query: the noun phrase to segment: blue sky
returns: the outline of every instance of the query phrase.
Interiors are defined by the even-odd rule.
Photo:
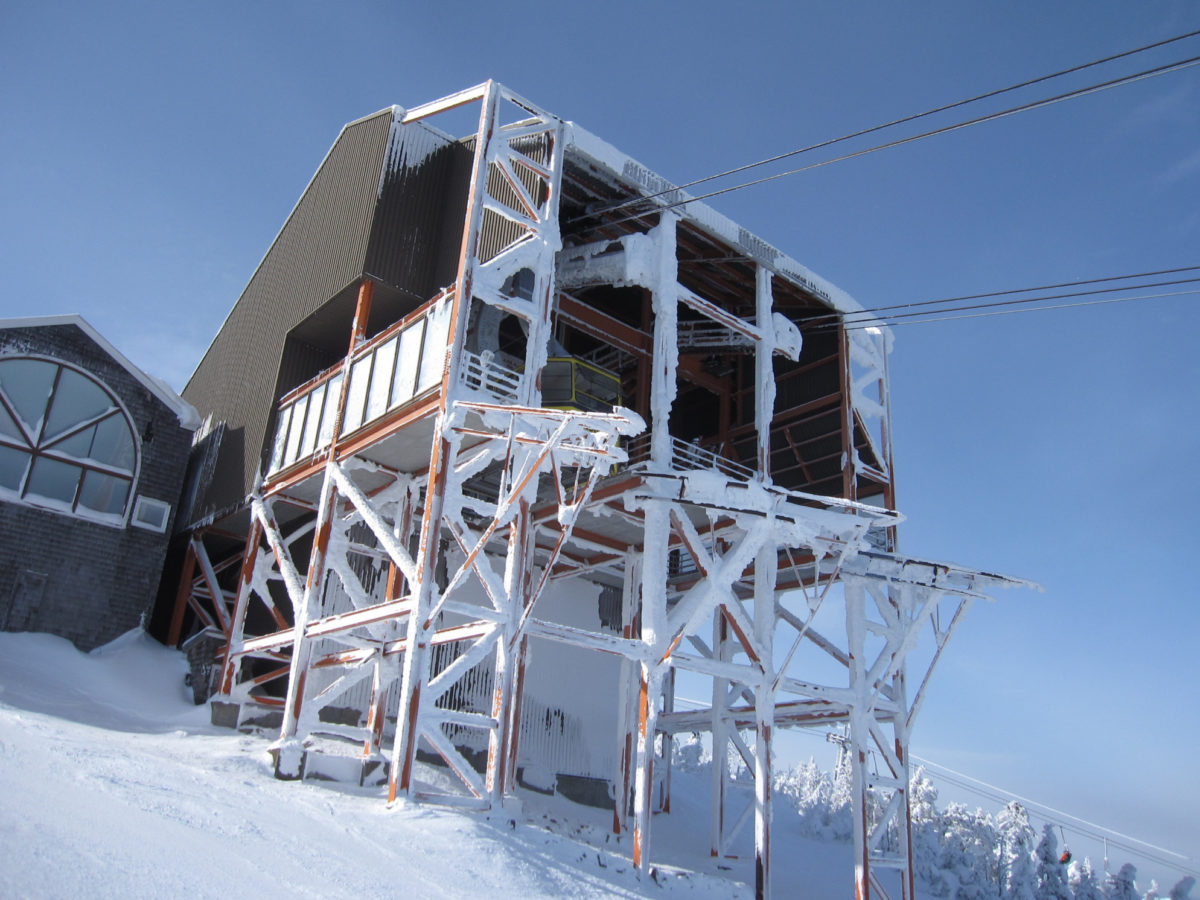
[[[414,105],[493,77],[679,182],[1198,28],[1200,9],[1194,2],[822,3],[631,3],[74,3],[13,1],[0,6],[0,317],[81,312],[136,363],[181,387],[344,122],[392,104]],[[1058,808],[1200,858],[1200,781],[1193,768],[1200,726],[1196,696],[1200,599],[1193,573],[1197,474],[1200,296],[898,328],[891,372],[902,549],[1040,581],[1046,593],[1012,592],[974,610],[941,663],[914,739],[915,752]],[[870,306],[1200,264],[1200,67],[717,197],[712,204]],[[1015,103],[1200,53],[1200,37],[1013,97]],[[1138,860],[1144,873],[1173,878]]]

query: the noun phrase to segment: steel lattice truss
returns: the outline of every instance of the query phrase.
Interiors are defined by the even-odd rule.
[[[771,893],[772,737],[776,728],[842,725],[848,732],[854,795],[857,896],[913,895],[908,818],[908,738],[935,663],[972,600],[1011,579],[900,557],[894,551],[895,512],[855,501],[862,478],[878,484],[890,506],[892,479],[884,334],[842,332],[845,490],[841,499],[779,488],[769,479],[775,357],[798,358],[801,334],[774,307],[773,270],[756,263],[752,314],[738,315],[678,282],[676,240],[681,214],[663,209],[647,230],[561,252],[558,213],[564,149],[572,127],[492,83],[405,114],[415,122],[471,101],[481,108],[459,277],[427,315],[443,324],[448,349],[439,389],[423,416],[392,417],[345,442],[338,438],[353,362],[372,348],[362,342],[371,285],[360,291],[355,337],[344,365],[337,424],[309,461],[269,474],[251,498],[246,548],[212,565],[204,534],[193,537],[179,598],[228,637],[217,700],[237,707],[242,722],[271,707],[284,717],[274,749],[279,777],[299,777],[340,757],[358,779],[388,779],[390,798],[410,797],[484,809],[516,791],[529,642],[544,641],[618,659],[614,829],[632,832],[634,864],[649,865],[651,813],[670,806],[670,740],[676,733],[711,732],[713,753],[711,852],[720,857],[753,820],[758,894]],[[652,347],[620,350],[648,356],[649,423],[623,407],[600,412],[543,407],[542,384],[558,290],[599,280],[637,286],[653,296]],[[667,427],[679,377],[680,308],[687,308],[686,341],[737,347],[754,358],[756,469],[738,466],[672,437]],[[546,592],[572,584],[604,584],[620,595],[620,620],[614,629],[582,628],[545,611]],[[512,367],[468,345],[471,324],[499,315],[516,317],[524,335],[524,358]],[[400,470],[375,451],[413,434],[428,447],[427,464]],[[704,709],[675,709],[676,677],[707,679],[712,701]],[[753,778],[753,801],[739,808],[729,776],[729,759],[739,757]],[[906,668],[921,633],[932,634],[934,650],[919,673]],[[418,778],[417,757],[440,760],[448,776],[435,786]]]

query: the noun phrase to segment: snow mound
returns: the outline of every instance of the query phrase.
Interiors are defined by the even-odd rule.
[[[159,731],[187,725],[202,725],[207,722],[207,709],[192,706],[184,682],[188,667],[184,656],[159,644],[137,628],[86,655],[65,639],[52,635],[0,633],[0,704],[45,713],[81,724],[127,731]]]

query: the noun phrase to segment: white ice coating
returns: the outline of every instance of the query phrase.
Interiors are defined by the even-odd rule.
[[[692,201],[674,208],[675,212],[709,233],[743,252],[750,258],[766,266],[822,299],[835,309],[842,312],[860,312],[863,307],[847,293],[700,201]],[[632,186],[649,193],[668,192],[661,198],[665,202],[675,203],[688,197],[686,193],[619,150],[575,123],[566,122],[567,141],[573,153],[581,155]]]
[[[774,328],[773,346],[790,359],[794,361],[798,360],[802,349],[802,336],[797,326],[782,313],[774,312],[771,317]]]
[[[559,287],[567,290],[584,285],[603,284],[620,287],[635,286],[652,288],[657,284],[659,255],[655,240],[649,235],[631,233],[616,239],[608,239],[566,248],[559,253],[557,264],[557,279]]]
[[[851,387],[853,402],[856,410],[866,418],[877,418],[886,414],[886,408],[879,398],[877,386],[885,381],[884,374],[885,358],[887,351],[887,338],[878,328],[852,330],[849,345],[851,361],[862,370],[854,375]],[[872,397],[867,392],[871,389],[876,389],[876,396]]]
[[[403,123],[404,109],[393,106],[392,111],[392,120],[389,131],[388,141],[377,189],[377,198],[381,197],[388,176],[402,169],[416,170],[435,153],[454,142],[453,137],[423,122]],[[423,140],[414,139],[419,133]]]
[[[675,234],[677,217],[672,212],[665,212],[652,234],[656,252],[653,263],[656,280],[653,285],[654,324],[650,406],[652,419],[651,458],[656,467],[667,467],[671,458],[671,438],[668,427],[670,412],[677,391],[676,374],[678,366],[677,317],[677,268]]]

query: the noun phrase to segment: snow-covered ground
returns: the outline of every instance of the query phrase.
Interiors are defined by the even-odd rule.
[[[718,863],[706,853],[707,776],[678,772],[671,815],[656,817],[651,852],[657,877],[637,874],[628,861],[628,844],[607,834],[612,814],[530,794],[523,798],[524,811],[485,816],[422,805],[386,806],[381,790],[321,782],[279,782],[271,774],[266,739],[209,726],[207,708],[191,706],[183,681],[186,668],[183,657],[135,631],[86,656],[58,637],[0,632],[0,897],[202,897],[233,896],[365,897],[393,894],[408,897],[749,896],[752,854]],[[785,813],[778,820],[773,849],[777,894],[829,898],[852,895],[850,845],[813,842],[795,835]],[[749,849],[749,827],[740,840]]]

